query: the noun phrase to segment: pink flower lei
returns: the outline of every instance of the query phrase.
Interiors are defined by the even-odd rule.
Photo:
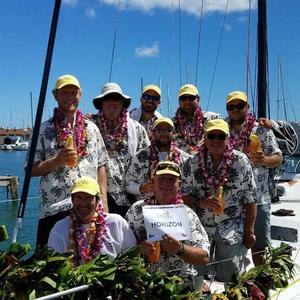
[[[77,109],[74,117],[74,121],[73,128],[70,128],[67,124],[65,115],[60,109],[56,108],[54,109],[53,118],[54,126],[56,133],[57,142],[60,147],[64,146],[66,142],[69,135],[74,135],[76,147],[78,158],[85,157],[87,154],[86,148],[87,140],[86,123],[81,112]]]
[[[151,195],[151,196],[149,195],[144,201],[146,205],[159,205],[157,199],[156,201],[155,195]],[[175,198],[170,204],[183,204],[183,202],[184,204],[183,197],[180,191],[178,191]]]
[[[152,140],[149,148],[150,156],[150,172],[155,169],[159,161],[159,153],[154,141],[155,140]],[[169,152],[169,154],[166,160],[169,161],[171,161],[177,164],[181,163],[180,162],[180,153],[178,149],[177,145],[175,141],[172,141],[171,144]]]
[[[185,138],[188,144],[191,145],[191,138],[195,137],[199,140],[201,139],[203,132],[203,123],[204,121],[203,114],[200,107],[198,105],[197,107],[193,117],[193,122],[194,128],[190,132],[187,127],[187,122],[180,108],[178,108],[176,113],[175,118],[179,126],[180,134],[182,138]]]
[[[120,120],[121,125],[119,126],[118,130],[113,133],[110,133],[108,129],[107,130],[106,120],[102,111],[98,112],[98,117],[96,123],[100,130],[105,143],[106,147],[109,152],[116,150],[117,151],[121,149],[127,136],[127,111],[124,107],[119,118]]]
[[[81,224],[73,210],[71,210],[70,216],[71,220],[70,227],[70,232],[69,236],[70,240],[69,247],[69,251],[74,253],[74,260],[76,264],[89,262],[92,259],[99,254],[105,239],[104,237],[107,231],[106,216],[103,210],[103,207],[101,203],[99,203],[96,209],[95,214],[90,223],[88,229],[85,234],[81,228]]]
[[[201,172],[205,179],[208,186],[210,187],[214,187],[215,192],[219,186],[224,185],[224,183],[228,180],[229,172],[229,168],[233,165],[234,161],[233,152],[233,148],[231,144],[227,142],[225,149],[222,160],[219,166],[214,175],[211,174],[212,172],[208,166],[207,161],[208,163],[208,150],[205,146],[204,144],[199,147],[199,153],[198,151],[199,159],[199,167]]]
[[[232,129],[231,132],[228,142],[233,146],[234,149],[244,152],[247,152],[247,146],[249,136],[251,133],[254,127],[256,120],[255,116],[251,113],[247,113],[246,119],[243,125],[242,124],[242,129],[240,133],[235,135]]]

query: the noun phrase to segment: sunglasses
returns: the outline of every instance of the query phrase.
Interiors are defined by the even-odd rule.
[[[148,101],[159,102],[160,100],[160,96],[155,96],[144,94],[142,96],[143,100]]]
[[[169,162],[163,162],[161,163],[160,163],[156,166],[155,173],[158,171],[169,169],[167,170],[171,170],[177,173],[181,174],[181,172],[179,166],[171,163]]]
[[[174,130],[171,128],[158,128],[154,129],[155,132],[160,134],[163,133],[170,133]]]
[[[212,133],[208,133],[207,136],[208,139],[211,140],[217,139],[218,140],[225,140],[226,138],[226,134],[224,133],[216,134]]]
[[[227,105],[227,110],[229,111],[233,111],[235,109],[239,110],[243,110],[245,108],[246,104],[244,103],[239,103],[235,105],[233,104],[231,104]]]
[[[197,99],[197,96],[189,95],[184,95],[186,96],[182,96],[178,99],[183,102],[189,101],[191,102]]]

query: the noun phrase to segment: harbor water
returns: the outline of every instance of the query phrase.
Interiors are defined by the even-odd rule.
[[[35,248],[37,227],[39,212],[39,178],[31,178],[30,186],[26,206],[24,218],[22,223],[22,227],[18,230],[17,241],[19,243],[29,243],[33,249]],[[24,164],[27,151],[0,151],[0,175],[3,176],[5,175],[18,176],[19,179],[18,192],[19,199],[21,195],[24,179],[25,172],[24,171]],[[0,225],[4,224],[6,225],[10,240],[0,243],[0,250],[6,249],[10,245],[16,221],[16,218],[20,201],[18,200],[11,201],[10,191],[8,194],[6,188],[0,188]]]

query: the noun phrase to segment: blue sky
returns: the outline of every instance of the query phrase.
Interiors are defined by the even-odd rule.
[[[167,115],[167,91],[169,86],[170,104],[170,114],[173,115],[178,106],[177,93],[180,86],[188,81],[194,84],[199,24],[202,0],[64,0],[61,7],[44,111],[43,119],[49,118],[55,105],[51,92],[57,77],[63,74],[72,74],[79,78],[84,93],[79,108],[84,112],[95,112],[92,102],[93,97],[99,94],[102,85],[108,81],[112,50],[113,37],[116,29],[116,44],[112,75],[112,81],[119,83],[125,93],[132,97],[131,109],[139,104],[141,80],[146,84],[152,83],[161,84],[163,93],[162,111]],[[32,92],[34,108],[36,107],[40,90],[54,2],[50,0],[12,0],[0,2],[0,127],[21,127],[31,124],[30,115],[30,92]],[[200,92],[202,109],[218,112],[225,116],[225,97],[231,90],[246,89],[246,65],[248,34],[248,0],[229,0],[228,13],[226,17],[213,84],[212,79],[214,67],[226,4],[225,0],[204,0],[204,10],[200,41],[199,64],[197,86]],[[294,120],[292,107],[298,121],[300,117],[300,103],[298,99],[298,80],[300,73],[300,58],[299,19],[300,2],[295,0],[273,0],[268,2],[269,67],[270,81],[271,116],[276,119],[276,99],[278,99],[278,58],[280,58],[283,82],[282,90],[286,96],[288,117]],[[257,9],[256,1],[252,0],[250,36],[250,42],[252,85],[254,90]],[[179,40],[179,2],[180,8],[181,37]],[[281,102],[279,118],[283,119],[283,103]],[[181,57],[178,53],[181,44]]]

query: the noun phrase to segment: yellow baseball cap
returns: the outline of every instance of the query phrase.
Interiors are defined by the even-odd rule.
[[[237,100],[236,99],[243,101],[247,103],[248,99],[247,95],[243,92],[239,91],[234,91],[232,92],[227,95],[227,99],[226,102],[227,104],[233,100]]]
[[[153,84],[149,84],[149,85],[144,86],[142,93],[143,94],[147,91],[152,90],[156,92],[160,97],[161,95],[161,89],[157,86]]]
[[[181,173],[179,165],[173,162],[169,161],[161,161],[163,162],[159,162],[156,167],[154,173],[154,175],[158,175],[169,174],[173,175],[177,177],[180,177]]]
[[[180,88],[178,97],[181,97],[183,95],[187,95],[198,96],[199,94],[198,90],[194,85],[190,84],[186,84],[184,85]]]
[[[100,188],[97,181],[91,177],[87,176],[85,176],[78,178],[74,183],[71,193],[72,194],[79,192],[83,192],[93,196],[100,194]]]
[[[153,129],[154,129],[160,124],[165,123],[169,125],[174,129],[174,124],[172,120],[168,118],[164,117],[160,117],[162,118],[159,118],[155,121],[153,125]]]
[[[78,79],[72,75],[64,75],[57,78],[54,90],[58,90],[67,85],[73,85],[80,89],[80,85]]]
[[[206,122],[205,127],[205,133],[207,133],[214,130],[219,130],[223,132],[227,135],[229,135],[229,127],[227,122],[222,119],[214,119]]]

